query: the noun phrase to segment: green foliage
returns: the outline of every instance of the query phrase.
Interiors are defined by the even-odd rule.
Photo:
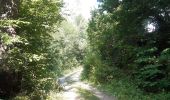
[[[55,59],[56,64],[57,64],[61,67],[57,70],[60,71],[61,71],[69,69],[80,66],[81,63],[83,58],[86,46],[86,37],[82,36],[85,34],[85,29],[78,30],[80,29],[79,26],[86,27],[80,23],[81,24],[77,26],[76,23],[72,23],[68,21],[64,20],[61,24],[59,28],[60,29],[55,30],[55,33],[51,33],[54,39],[50,48],[53,56],[55,55],[54,61]]]
[[[20,2],[16,9],[18,10],[18,14],[14,21],[12,18],[8,19],[0,20],[0,25],[1,29],[5,29],[6,28],[11,27],[15,28],[16,33],[15,36],[11,36],[10,32],[8,34],[4,32],[5,33],[0,34],[1,41],[4,47],[8,48],[6,49],[5,50],[5,54],[3,54],[3,64],[0,69],[7,70],[8,72],[12,71],[21,73],[19,77],[21,77],[20,79],[21,83],[20,88],[20,92],[24,92],[27,96],[28,95],[34,92],[37,97],[41,97],[43,95],[48,93],[51,89],[55,89],[56,87],[56,76],[60,73],[56,70],[60,67],[59,64],[53,63],[55,62],[54,58],[56,57],[50,53],[52,53],[50,49],[49,48],[52,42],[53,37],[49,33],[54,31],[54,26],[59,26],[59,24],[62,20],[62,18],[60,14],[60,9],[62,6],[62,2],[59,0],[20,0]],[[38,93],[42,91],[45,91],[41,93]]]
[[[116,71],[129,75],[133,82],[135,84],[143,90],[148,92],[152,92],[169,91],[169,81],[170,83],[169,76],[169,53],[170,55],[169,48],[170,44],[169,41],[170,37],[169,32],[170,32],[169,14],[167,9],[169,9],[169,0],[158,0],[160,1],[152,0],[153,1],[145,0],[136,1],[134,0],[99,0],[99,8],[91,12],[92,17],[89,23],[88,29],[88,33],[89,45],[90,53],[87,53],[85,60],[84,73],[88,79],[92,79],[93,81],[102,82],[107,80],[107,77],[111,77],[110,80],[111,81],[116,77],[118,77],[122,74],[115,76]],[[114,70],[118,68],[120,70]],[[152,28],[149,27],[152,26]]]
[[[90,53],[87,55],[86,56],[84,59],[84,66],[83,75],[82,75],[85,80],[87,78],[94,81],[97,81],[95,74],[96,73],[96,69],[99,69],[99,67],[102,68],[103,67],[101,61],[100,56],[96,55],[98,54],[92,53]],[[100,74],[100,73],[101,72],[97,73]],[[103,71],[102,73],[104,74]],[[99,75],[98,77],[100,77]]]
[[[13,99],[14,100],[30,100],[28,96],[18,96]]]
[[[78,92],[80,96],[79,98],[84,98],[81,100],[99,100],[99,98],[97,97],[90,91],[83,89],[79,88],[81,89],[77,89],[80,90]]]
[[[51,41],[52,37],[50,36],[49,32],[53,31],[52,29],[53,25],[60,22],[61,21],[61,17],[59,13],[60,11],[61,3],[58,1],[45,1],[47,0],[40,1],[42,0],[31,1],[27,0],[29,1],[21,1],[20,3],[19,14],[19,18],[30,23],[29,25],[25,26],[21,26],[21,27],[18,32],[18,35],[28,41],[27,45],[22,44],[18,45],[17,44],[18,52],[14,52],[17,57],[15,57],[15,59],[19,59],[14,61],[16,64],[16,61],[22,61],[22,63],[19,68],[20,69],[18,70],[25,74],[23,74],[23,85],[22,89],[26,90],[29,92],[33,91],[44,90],[47,92],[51,89],[53,89],[55,85],[54,83],[55,81],[54,77],[56,72],[55,72],[54,68],[59,66],[54,66],[52,62],[51,64],[52,57],[51,53],[48,48],[51,43]],[[14,55],[14,54],[11,54],[11,56]],[[20,52],[20,56],[18,56],[19,54]]]
[[[101,57],[101,55],[96,52],[95,53],[93,52],[88,52],[88,53],[84,59],[84,68],[82,76],[82,79],[88,79],[92,81],[92,82],[99,83],[103,83],[108,82],[113,78],[113,74],[115,70],[114,71],[114,67],[109,65],[109,63],[106,63],[108,62],[102,60]]]
[[[114,78],[111,82],[103,84],[98,85],[98,88],[111,94],[117,99],[120,100],[166,100],[170,99],[170,94],[165,92],[154,94],[150,93],[146,93],[140,90],[136,84],[134,84],[133,80],[126,75],[121,75],[119,74],[119,78],[117,77]],[[120,73],[120,71],[116,72],[118,73]]]
[[[138,60],[137,58],[136,62],[138,66],[137,68],[138,68],[137,78],[140,89],[141,88],[147,91],[151,91],[154,92],[162,90],[165,90],[169,88],[169,81],[168,83],[169,79],[166,75],[168,72],[166,72],[167,70],[167,65],[165,65],[161,62],[165,62],[163,60],[163,58],[168,56],[168,54],[166,56],[162,54],[164,54],[163,52],[167,51],[168,52],[168,49],[167,49],[163,51],[160,56],[156,57],[155,52],[157,52],[158,49],[156,48],[150,48],[152,49],[145,50],[138,53]],[[167,63],[168,59],[165,60],[166,64],[169,64]]]
[[[9,20],[0,20],[0,26],[1,28],[5,28],[11,26],[21,28],[20,26],[27,25],[31,24],[30,23],[25,21],[19,20],[13,20],[7,19]]]
[[[169,65],[170,67],[170,48],[168,48],[164,49],[161,53],[161,54],[159,58],[159,62],[167,67],[169,73],[169,67],[170,69]]]

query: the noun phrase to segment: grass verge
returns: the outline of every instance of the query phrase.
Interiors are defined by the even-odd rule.
[[[165,92],[154,94],[150,93],[146,93],[137,88],[136,85],[131,82],[127,79],[123,78],[125,79],[113,79],[110,83],[97,85],[99,89],[108,93],[114,96],[116,96],[114,97],[118,99],[116,100],[170,100],[170,93],[163,93]]]
[[[80,95],[78,100],[99,100],[99,98],[94,95],[91,91],[80,88],[79,87],[77,93]]]

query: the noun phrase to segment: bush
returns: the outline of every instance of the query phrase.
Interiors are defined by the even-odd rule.
[[[93,81],[94,82],[105,82],[109,80],[109,77],[112,71],[110,67],[109,68],[108,64],[101,60],[101,58],[99,54],[95,53],[88,53],[85,58],[84,61],[84,65],[83,76],[82,74],[83,79],[89,79]]]
[[[99,55],[98,57],[95,53],[90,53],[86,54],[86,55],[84,59],[84,65],[83,76],[82,74],[84,80],[85,79],[91,79],[94,80],[92,79],[97,80],[95,79],[94,78],[94,74],[95,68],[101,65],[101,63],[99,59]]]
[[[170,84],[170,82],[167,76],[169,72],[167,72],[168,66],[168,57],[169,57],[167,53],[165,52],[168,52],[168,49],[164,50],[161,54],[160,56],[156,56],[155,53],[156,51],[157,53],[157,48],[150,48],[152,49],[147,49],[138,53],[138,60],[137,58],[136,62],[138,66],[136,78],[138,82],[138,86],[142,89],[148,92],[156,92],[164,90],[168,90],[166,89],[170,87],[169,82]]]

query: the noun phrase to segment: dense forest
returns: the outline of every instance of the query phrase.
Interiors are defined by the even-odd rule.
[[[56,73],[58,69],[56,66],[53,66],[54,59],[51,52],[49,46],[52,42],[52,36],[48,33],[53,32],[53,26],[56,25],[58,26],[62,19],[60,14],[60,10],[62,3],[57,0],[18,0],[0,0],[0,12],[1,16],[0,25],[0,58],[1,56],[0,64],[1,62],[0,71],[0,97],[3,98],[15,97],[17,94],[21,93],[32,96],[33,98],[50,90],[54,88],[55,84],[54,83],[54,78]]]
[[[85,45],[81,45],[86,43],[86,28],[87,24],[83,17],[79,15],[73,20],[74,24],[66,20],[62,11],[63,3],[61,0],[0,0],[0,98],[2,99],[31,100],[44,100],[48,99],[49,92],[53,90],[58,91],[59,87],[56,82],[57,78],[61,76],[65,70],[75,67],[79,66],[82,62],[84,54]]]
[[[91,17],[88,22],[80,15],[76,16],[70,23],[62,12],[62,8],[64,4],[62,0],[0,0],[0,99],[8,100],[51,100],[49,96],[50,91],[54,91],[59,92],[59,86],[56,82],[56,79],[63,75],[64,71],[70,69],[75,68],[79,66],[83,66],[82,80],[87,81],[95,86],[99,86],[103,89],[112,94],[119,100],[170,100],[170,16],[170,0],[98,0],[98,7],[91,11]]]
[[[96,83],[110,83],[109,88],[112,88],[112,91],[115,91],[117,86],[124,86],[120,84],[125,84],[125,86],[123,91],[124,95],[118,95],[120,100],[145,100],[143,99],[151,100],[151,98],[143,98],[133,97],[137,91],[133,90],[130,90],[131,85],[147,94],[152,93],[167,93],[170,89],[170,0],[99,0],[99,8],[93,11],[92,12],[92,17],[89,23],[87,33],[88,31],[89,46],[87,55],[85,56],[84,67],[84,78],[92,81]],[[170,96],[161,96],[158,98],[153,98],[153,100],[166,100],[170,99]],[[120,93],[121,88],[116,92]]]

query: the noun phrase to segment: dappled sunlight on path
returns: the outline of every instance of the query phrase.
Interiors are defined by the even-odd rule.
[[[64,81],[61,85],[63,86],[63,90],[58,94],[56,95],[55,99],[60,100],[116,100],[111,96],[109,96],[93,87],[86,83],[80,81],[80,77],[81,75],[82,69],[79,69],[74,72],[63,77],[61,78],[65,80]],[[83,93],[85,94],[82,94]]]

